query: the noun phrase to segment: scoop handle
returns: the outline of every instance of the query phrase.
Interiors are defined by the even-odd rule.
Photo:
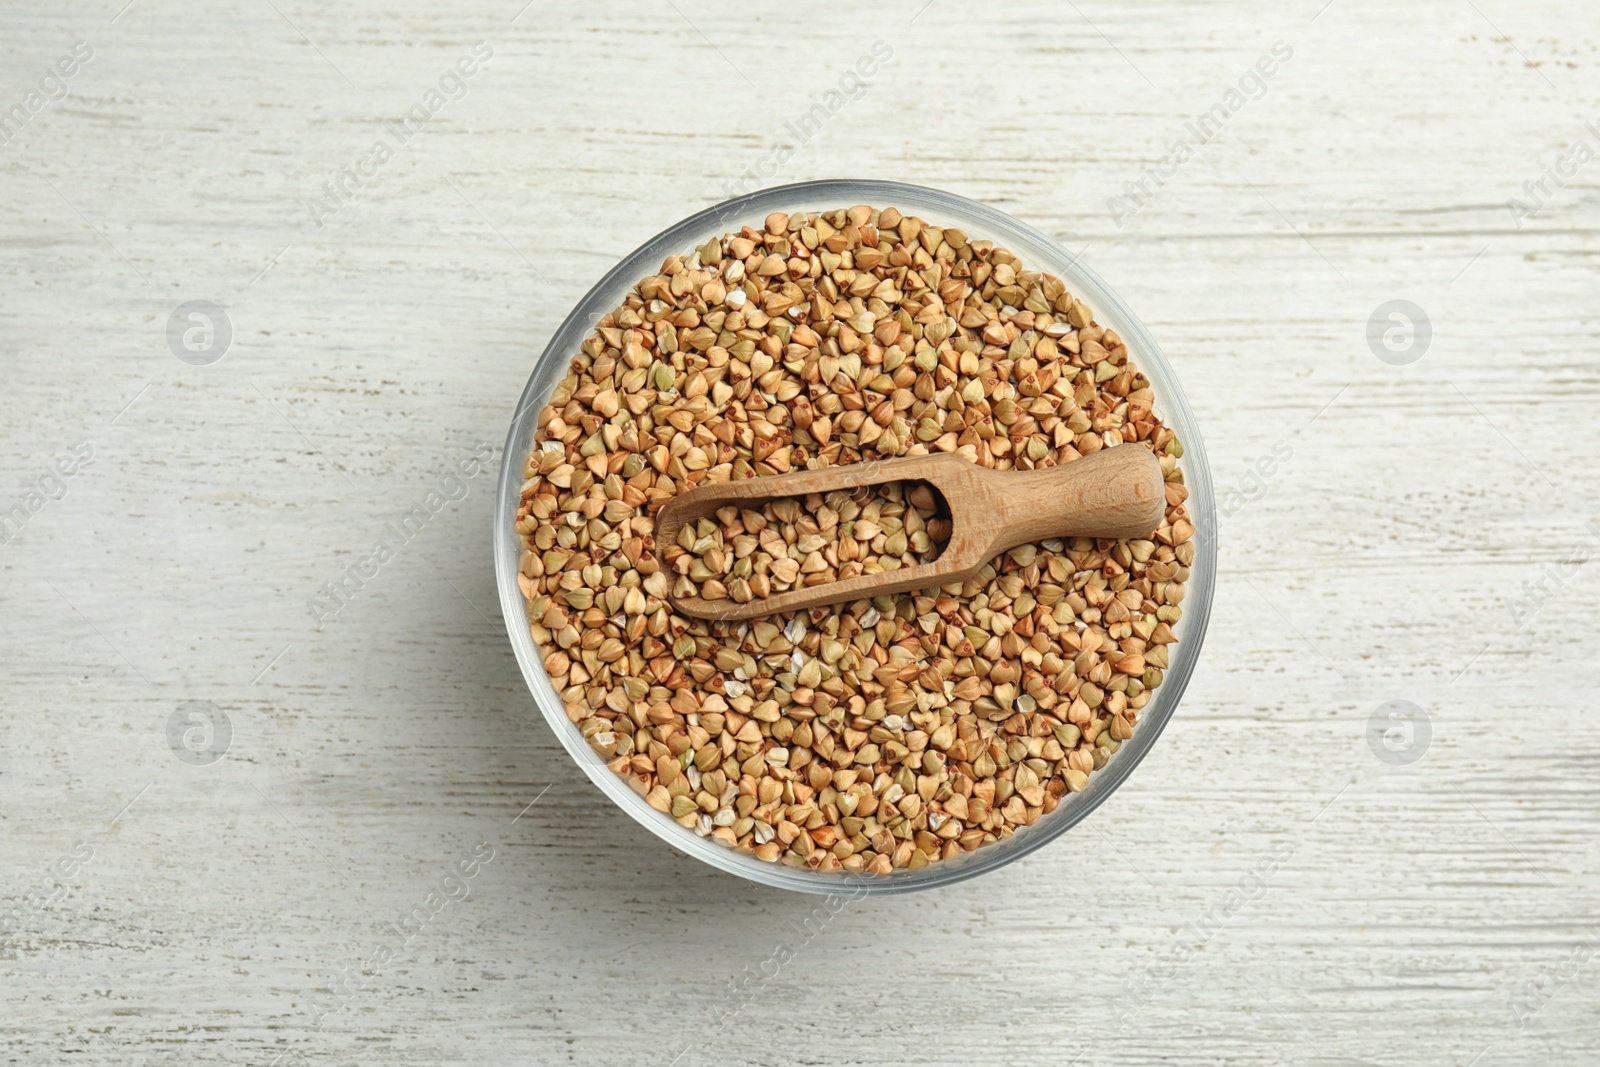
[[[1149,536],[1161,525],[1166,509],[1164,474],[1153,451],[1139,444],[1126,444],[1101,450],[1086,457],[1042,471],[983,471],[1000,498],[1003,512],[1002,530],[995,551],[1045,539],[1078,536],[1116,538]]]

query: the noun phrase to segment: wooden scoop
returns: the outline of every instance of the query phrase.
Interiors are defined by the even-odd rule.
[[[685,523],[708,517],[726,505],[749,508],[767,500],[824,493],[898,481],[928,483],[942,495],[950,511],[952,533],[939,556],[931,563],[819,584],[741,603],[730,599],[670,598],[681,614],[712,620],[736,620],[963,582],[996,555],[1018,545],[1053,538],[1081,536],[1115,538],[1149,536],[1161,523],[1165,509],[1164,475],[1155,454],[1140,444],[1115,446],[1063,465],[1034,471],[995,471],[975,464],[956,454],[942,453],[701,485],[671,499],[658,512],[654,536],[656,545],[673,545]]]

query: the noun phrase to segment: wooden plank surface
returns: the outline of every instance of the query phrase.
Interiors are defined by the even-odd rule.
[[[1585,470],[1597,446],[1600,167],[1568,146],[1600,147],[1599,29],[1580,3],[1068,3],[767,6],[721,3],[315,5],[298,0],[9,1],[0,7],[0,108],[28,118],[0,148],[0,511],[24,507],[0,548],[0,894],[0,1060],[10,1063],[1504,1064],[1593,1062],[1600,1045],[1595,616],[1600,607],[1600,508]],[[991,876],[930,895],[856,902],[822,921],[808,900],[723,877],[668,849],[611,806],[570,763],[529,701],[498,618],[487,542],[497,449],[534,355],[577,297],[621,255],[669,223],[746,185],[836,176],[889,178],[945,188],[1001,207],[1079,250],[1159,337],[1197,412],[1226,505],[1213,627],[1187,698],[1153,754],[1111,801],[1061,842]],[[485,441],[496,457],[334,617],[317,622],[306,603]],[[203,367],[174,357],[167,320],[193,299],[223,307],[232,335],[224,357]],[[1432,337],[1414,363],[1381,362],[1368,341],[1369,317],[1393,299],[1422,308]],[[815,130],[805,116],[880,39],[894,55]],[[1392,700],[1416,705],[1408,735],[1369,738],[1372,715]],[[1133,212],[1106,203],[1159,165],[1167,176]],[[1543,180],[1542,207],[1522,219],[1506,203]],[[1203,142],[1186,126],[1217,104],[1227,116]],[[438,100],[407,139],[385,125]],[[347,166],[358,170],[341,207],[325,191]],[[51,75],[81,40],[93,56]]]

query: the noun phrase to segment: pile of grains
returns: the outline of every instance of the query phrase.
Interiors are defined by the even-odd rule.
[[[1058,278],[1030,270],[1007,251],[895,211],[861,206],[819,213],[781,214],[667,260],[596,326],[538,418],[515,527],[526,543],[519,579],[547,674],[582,736],[653,806],[692,832],[764,860],[817,870],[880,873],[924,867],[1004,838],[1048,814],[1129,739],[1166,666],[1194,553],[1177,437],[1152,413],[1153,391],[1124,346]],[[1009,550],[964,584],[747,621],[717,623],[676,615],[667,598],[680,577],[732,575],[746,536],[776,565],[813,534],[774,511],[755,535],[742,513],[686,548],[654,544],[654,517],[662,503],[695,484],[944,450],[996,469],[1042,469],[1126,442],[1154,449],[1166,475],[1167,514],[1150,540],[1051,540]],[[868,556],[894,558],[880,505]],[[722,536],[720,567],[695,550],[703,538]],[[904,511],[905,553],[918,554]]]
[[[715,517],[681,527],[675,544],[659,550],[664,563],[678,576],[670,592],[674,598],[729,599],[743,604],[784,592],[868,574],[876,574],[933,561],[951,532],[950,519],[940,515],[941,499],[927,484],[893,482],[856,489],[766,502],[758,511],[725,506]]]

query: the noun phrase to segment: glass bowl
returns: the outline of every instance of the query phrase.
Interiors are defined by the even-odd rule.
[[[1122,784],[1156,741],[1177,706],[1195,666],[1207,626],[1215,577],[1214,498],[1201,437],[1176,377],[1146,328],[1102,280],[1050,237],[1000,211],[944,191],[886,181],[826,180],[779,186],[743,196],[693,214],[645,242],[611,269],[577,304],[551,338],[533,368],[508,432],[498,486],[493,543],[500,604],[513,648],[535,702],[570,755],[607,797],[662,840],[717,869],[766,885],[807,893],[897,893],[927,889],[968,879],[1016,861],[1074,827]],[[538,414],[598,319],[619,305],[635,282],[657,271],[667,255],[689,253],[707,240],[750,224],[760,230],[770,212],[820,211],[854,206],[893,207],[938,226],[960,226],[972,240],[990,240],[1014,253],[1030,268],[1058,275],[1073,293],[1087,299],[1100,324],[1117,332],[1153,386],[1156,412],[1175,431],[1185,450],[1180,462],[1190,494],[1187,505],[1196,530],[1196,553],[1176,633],[1179,639],[1164,681],[1142,713],[1134,732],[1080,793],[1065,795],[1057,809],[1006,839],[915,871],[901,869],[883,877],[820,872],[765,862],[700,837],[651,807],[584,741],[547,677],[531,633],[517,579],[521,542],[514,529],[526,458],[532,446]]]

